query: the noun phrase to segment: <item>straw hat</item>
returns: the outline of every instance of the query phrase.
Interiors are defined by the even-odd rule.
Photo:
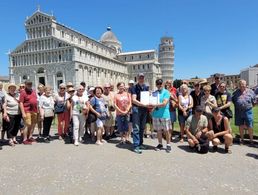
[[[10,87],[15,87],[15,91],[17,89],[17,85],[16,85],[13,83],[8,83],[10,84],[5,84],[4,88],[6,92],[8,92]]]
[[[204,84],[207,84],[208,83],[207,79],[203,79],[198,83],[202,85]]]

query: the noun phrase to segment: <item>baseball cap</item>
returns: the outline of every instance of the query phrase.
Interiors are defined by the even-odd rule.
[[[129,84],[134,84],[134,82],[135,81],[131,80],[130,79]]]
[[[144,74],[143,73],[139,73],[138,76],[139,77],[144,77]]]

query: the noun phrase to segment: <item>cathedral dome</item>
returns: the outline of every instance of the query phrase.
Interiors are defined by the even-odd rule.
[[[102,43],[105,45],[114,49],[119,53],[121,52],[121,44],[118,40],[114,33],[111,31],[111,27],[108,27],[106,32],[101,36],[100,41]]]

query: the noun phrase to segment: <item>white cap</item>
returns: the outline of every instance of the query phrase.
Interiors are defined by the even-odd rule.
[[[90,87],[89,90],[89,91],[93,91],[95,88],[94,87]]]
[[[135,81],[131,80],[130,79],[129,84],[134,84],[134,82]]]

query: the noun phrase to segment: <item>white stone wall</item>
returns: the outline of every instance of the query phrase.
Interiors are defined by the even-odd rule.
[[[240,79],[243,79],[247,81],[247,85],[252,88],[253,87],[257,86],[258,84],[258,67],[253,67],[249,68],[246,69],[242,70],[241,69],[240,75]]]

